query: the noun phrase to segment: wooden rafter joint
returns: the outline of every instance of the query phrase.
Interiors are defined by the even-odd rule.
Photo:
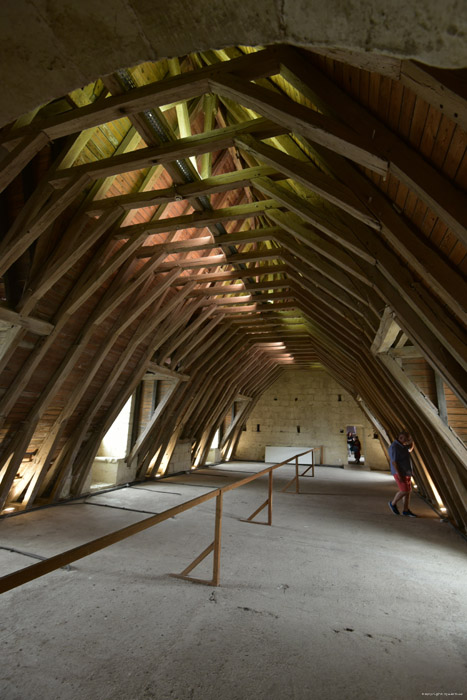
[[[171,379],[180,381],[184,382],[186,381],[190,381],[190,376],[182,373],[177,372],[161,366],[154,362],[150,362],[148,365],[148,372],[152,373],[155,379]],[[144,379],[147,377],[145,375]]]
[[[47,336],[51,334],[54,329],[54,325],[44,320],[29,316],[23,316],[11,309],[4,303],[0,301],[0,320],[13,325],[22,327],[35,334],[42,336]]]

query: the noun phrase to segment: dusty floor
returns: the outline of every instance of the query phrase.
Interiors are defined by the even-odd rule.
[[[220,588],[199,586],[168,577],[168,572],[179,572],[212,541],[215,500],[73,564],[71,571],[58,570],[1,596],[1,665],[0,697],[4,700],[226,700],[391,699],[467,693],[467,566],[465,541],[416,497],[411,507],[422,516],[419,520],[393,516],[386,503],[394,490],[391,477],[383,473],[317,467],[316,479],[302,479],[304,495],[275,493],[273,523],[271,528],[242,523],[238,517],[247,517],[265,499],[266,479],[225,494]],[[157,513],[238,477],[233,471],[259,471],[261,464],[234,463],[213,470],[91,497],[90,502],[117,506],[113,508],[77,503],[5,519],[0,524],[0,545],[49,556],[148,516],[119,509],[118,505]],[[0,571],[2,575],[35,562],[29,558],[0,549]],[[293,474],[287,466],[276,479],[276,490]],[[192,575],[209,576],[210,559],[205,561]]]

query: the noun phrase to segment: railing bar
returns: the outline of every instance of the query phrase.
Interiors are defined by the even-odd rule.
[[[121,529],[108,534],[43,561],[7,575],[0,578],[0,594],[17,586],[21,585],[70,563],[96,552],[153,526],[178,514],[186,511],[218,496],[220,492],[219,488],[208,493],[174,507],[162,513],[150,517]]]
[[[237,482],[220,488],[214,489],[208,493],[138,522],[71,549],[25,568],[7,575],[0,577],[0,594],[60,568],[81,558],[85,557],[142,531],[216,497],[221,496],[226,492],[238,488],[287,464],[294,460],[298,463],[298,458],[319,448],[311,448],[288,459],[278,464],[268,467]],[[220,506],[220,516],[223,511]]]

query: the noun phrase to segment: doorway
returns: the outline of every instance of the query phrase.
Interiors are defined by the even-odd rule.
[[[347,443],[347,464],[356,466],[365,464],[364,444],[363,425],[347,425],[345,431]]]

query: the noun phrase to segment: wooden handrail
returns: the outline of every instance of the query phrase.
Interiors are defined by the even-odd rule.
[[[293,460],[298,462],[298,458],[318,448],[313,448],[294,456],[280,463],[266,468],[257,473],[221,488],[214,489],[208,493],[171,508],[161,513],[135,523],[49,558],[15,572],[0,577],[0,594],[33,580],[127,538],[214,498],[220,497],[218,503],[222,501],[223,494],[257,479],[287,464]],[[219,506],[216,510],[216,525],[215,546],[214,551],[218,553],[215,558],[215,574],[212,581],[198,581],[210,585],[219,585],[220,521],[222,517],[222,512]],[[185,577],[189,580],[196,581],[198,580]]]

